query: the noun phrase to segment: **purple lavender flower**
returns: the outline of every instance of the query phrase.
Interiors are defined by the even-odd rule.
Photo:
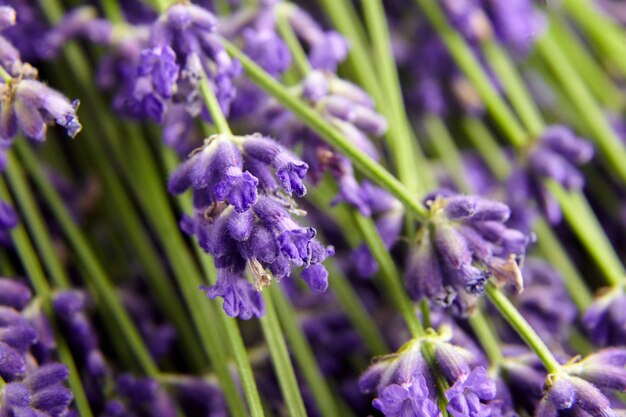
[[[40,367],[31,372],[19,382],[10,382],[4,388],[4,400],[0,408],[0,415],[13,416],[25,416],[29,415],[59,417],[69,412],[68,407],[73,397],[71,391],[63,385],[68,375],[67,367],[60,364],[48,364]]]
[[[53,307],[58,319],[60,326],[67,338],[70,345],[75,352],[75,357],[80,364],[85,367],[89,375],[97,379],[103,377],[106,372],[106,364],[102,353],[99,347],[99,340],[95,329],[87,316],[86,311],[88,304],[88,299],[84,292],[77,290],[65,290],[55,294],[53,298]]]
[[[190,187],[194,189],[194,203],[197,208],[205,208],[217,202],[226,202],[234,206],[236,212],[243,213],[257,202],[257,184],[261,186],[264,191],[273,193],[279,190],[272,174],[273,171],[283,191],[288,195],[296,194],[301,197],[307,191],[302,181],[308,169],[308,165],[297,158],[273,140],[257,135],[239,137],[224,135],[215,135],[205,141],[204,147],[193,154],[173,175],[169,183],[170,192],[180,194]]]
[[[491,408],[483,402],[494,399],[496,394],[496,385],[494,381],[488,378],[484,367],[480,366],[475,368],[468,374],[463,374],[446,392],[446,397],[449,401],[447,409],[454,417],[477,417],[486,416],[491,414]]]
[[[0,305],[11,307],[19,310],[25,307],[27,303],[30,299],[32,294],[29,288],[20,282],[13,280],[4,278],[0,278]]]
[[[0,88],[3,98],[1,103],[3,114],[0,130],[4,139],[11,139],[17,134],[19,129],[28,137],[40,141],[44,140],[48,122],[52,121],[66,128],[68,135],[73,138],[82,128],[75,113],[79,104],[77,100],[71,102],[60,93],[38,81],[26,79],[16,80],[15,85],[1,84]]]
[[[411,381],[401,384],[391,384],[385,387],[373,402],[374,407],[381,411],[386,417],[400,417],[414,415],[429,417],[435,417],[441,415],[436,403],[429,396],[429,390],[423,376],[419,376]]]
[[[438,192],[426,197],[425,202],[431,213],[429,221],[421,227],[418,237],[417,245],[409,254],[406,279],[409,292],[415,298],[427,297],[439,305],[448,306],[454,304],[457,311],[461,314],[467,314],[473,309],[477,295],[482,293],[487,280],[491,275],[503,282],[510,283],[519,291],[523,288],[523,284],[517,261],[524,253],[529,238],[519,231],[507,228],[504,224],[510,214],[510,209],[504,204],[479,197],[458,195],[450,192]]]
[[[582,320],[585,328],[595,343],[601,346],[622,345],[626,345],[626,296],[621,288],[617,288],[610,290],[606,290],[598,296],[584,314]]]
[[[218,20],[208,10],[190,3],[173,4],[152,25],[149,46],[143,50],[139,58],[136,79],[128,103],[138,116],[145,115],[162,123],[167,107],[173,103],[184,103],[190,115],[197,116],[202,109],[198,87],[200,80],[205,76],[213,89],[224,112],[228,113],[230,104],[235,96],[234,78],[240,74],[241,68],[238,62],[231,59],[222,46],[216,33]]]
[[[150,378],[141,378],[135,377],[129,374],[124,374],[117,378],[116,385],[116,390],[118,394],[124,401],[129,409],[135,412],[143,411],[147,415],[154,416],[173,417],[177,415],[175,404],[168,394],[159,386],[158,382]],[[124,408],[124,404],[117,399],[113,402],[109,402],[107,409],[108,415],[112,417],[118,415],[117,412],[123,412]]]
[[[14,209],[8,204],[0,199],[0,246],[9,246],[11,242],[10,231],[19,224],[18,216]]]
[[[556,125],[546,128],[529,153],[525,165],[514,170],[507,181],[507,189],[509,193],[509,199],[514,207],[527,205],[528,200],[534,197],[541,211],[552,224],[560,222],[562,214],[557,203],[542,183],[547,180],[553,180],[568,190],[581,190],[584,185],[584,176],[574,167],[589,161],[593,155],[593,147],[585,140],[575,136],[571,130],[564,126]],[[529,225],[525,226],[530,229]]]
[[[495,33],[499,40],[518,54],[524,54],[531,50],[534,43],[541,35],[545,29],[546,25],[546,19],[537,8],[534,0],[482,0],[483,6],[492,25]]]
[[[476,366],[481,360],[467,350],[440,340],[424,341],[414,340],[409,342],[396,353],[373,364],[360,378],[359,385],[364,393],[376,392],[378,396],[372,404],[387,416],[423,415],[432,417],[440,415],[436,402],[434,379],[421,352],[424,343],[435,343],[435,364],[451,386],[446,393],[449,402],[449,411],[455,416],[472,416],[489,415],[489,405],[480,401],[488,401],[495,398],[495,383],[487,377],[484,366]]]

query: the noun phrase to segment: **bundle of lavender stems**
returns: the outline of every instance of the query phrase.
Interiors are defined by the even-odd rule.
[[[616,0],[91,0],[0,0],[0,417],[339,417],[376,416],[399,417],[616,417],[626,415],[626,233],[626,3]]]

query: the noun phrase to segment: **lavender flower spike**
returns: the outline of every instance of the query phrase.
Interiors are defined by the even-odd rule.
[[[0,131],[6,140],[15,136],[19,127],[27,137],[40,141],[44,140],[48,122],[52,121],[64,127],[70,137],[74,137],[83,128],[75,114],[79,104],[78,100],[71,102],[60,93],[38,81],[28,79],[16,80],[14,85],[0,84],[0,91],[2,98],[1,104],[3,115],[0,125]]]

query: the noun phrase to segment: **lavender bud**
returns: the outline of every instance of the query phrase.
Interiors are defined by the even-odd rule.
[[[25,307],[31,297],[31,292],[29,288],[23,284],[14,280],[4,278],[0,278],[0,305],[21,309]]]

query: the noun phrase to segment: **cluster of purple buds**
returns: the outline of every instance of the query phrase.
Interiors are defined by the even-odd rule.
[[[65,290],[57,292],[53,297],[53,307],[63,332],[66,336],[71,347],[76,354],[75,357],[93,378],[100,379],[106,374],[106,363],[102,352],[99,346],[99,340],[96,331],[87,315],[88,301],[87,295],[83,291],[75,290]]]
[[[413,415],[433,417],[441,415],[437,402],[436,379],[429,367],[434,365],[450,386],[445,393],[448,404],[447,409],[454,417],[487,416],[491,414],[491,406],[490,401],[496,399],[496,383],[487,376],[485,368],[475,356],[468,350],[451,344],[441,338],[429,337],[425,339],[410,341],[395,354],[382,358],[371,366],[360,378],[359,385],[363,393],[376,393],[377,397],[373,402],[374,407],[381,411],[386,417],[399,417]],[[434,363],[429,365],[422,352],[427,342],[434,345]]]
[[[584,313],[582,320],[584,326],[593,342],[598,345],[603,346],[622,346],[626,345],[626,295],[622,288],[617,287],[609,289],[603,289],[599,295]]]
[[[453,305],[459,314],[464,315],[473,310],[478,295],[482,293],[487,280],[492,276],[501,282],[512,284],[520,292],[523,288],[523,280],[518,264],[525,252],[529,237],[520,231],[508,228],[504,223],[508,220],[510,213],[509,207],[502,203],[475,196],[466,196],[447,191],[440,191],[425,197],[424,204],[430,211],[429,220],[421,226],[418,232],[416,245],[411,249],[406,266],[406,283],[408,291],[415,300],[425,297],[439,305],[447,307]]]
[[[37,323],[32,322],[30,317],[24,311],[31,299],[30,289],[19,282],[0,277],[0,377],[7,383],[0,387],[0,416],[35,416],[63,417],[69,412],[68,407],[72,400],[72,392],[63,384],[68,375],[68,370],[64,365],[52,362],[40,365],[33,351],[34,347],[44,336]]]
[[[226,114],[235,95],[233,79],[241,73],[241,67],[237,61],[232,60],[221,44],[217,30],[217,18],[211,13],[202,7],[189,3],[178,3],[169,7],[156,21],[151,28],[151,36],[148,47],[142,50],[134,82],[134,90],[129,98],[128,105],[134,114],[148,117],[160,122],[164,119],[168,103],[182,103],[190,115],[197,116],[202,112],[202,103],[199,91],[199,83],[205,78],[215,93],[223,110]]]
[[[367,135],[379,136],[385,133],[387,126],[386,120],[374,110],[373,100],[361,88],[326,71],[312,71],[297,88],[300,97],[319,112],[325,119],[339,130],[358,147],[374,159],[380,158],[378,152]],[[327,170],[335,179],[339,189],[339,194],[333,203],[346,202],[356,207],[365,215],[371,215],[371,209],[367,201],[367,196],[355,176],[353,168],[349,160],[329,147],[319,136],[302,125],[298,118],[271,100],[264,108],[265,117],[268,121],[269,130],[283,143],[290,147],[296,147],[301,144],[303,159],[310,167],[310,175],[313,182],[319,181]]]
[[[529,151],[523,164],[513,171],[507,182],[510,203],[514,207],[527,205],[528,200],[534,197],[538,204],[540,210],[553,225],[560,222],[562,214],[557,202],[545,186],[544,182],[550,180],[560,184],[564,189],[579,191],[584,187],[584,175],[575,167],[590,161],[593,156],[593,146],[585,140],[576,136],[569,128],[561,125],[555,125],[546,128]]]
[[[99,417],[129,417],[152,416],[175,417],[177,414],[175,405],[169,395],[161,388],[156,380],[149,378],[141,378],[135,377],[129,374],[124,374],[117,378],[115,389],[118,398],[114,399],[108,401]]]
[[[549,375],[545,384],[545,393],[537,407],[535,415],[539,417],[554,417],[571,413],[585,415],[585,414],[612,417],[619,416],[617,410],[613,409],[616,405],[606,396],[605,391],[626,392],[626,350],[619,348],[609,348],[592,354],[580,361],[575,359],[563,366],[559,372]]]
[[[264,314],[262,300],[258,291],[270,284],[272,276],[278,281],[291,275],[293,267],[304,267],[300,275],[314,292],[326,291],[328,274],[321,262],[333,252],[332,248],[326,248],[315,239],[316,229],[301,226],[292,218],[292,214],[304,214],[296,208],[291,196],[301,197],[307,192],[303,182],[308,166],[272,139],[259,135],[237,136],[221,134],[207,139],[203,147],[194,152],[170,178],[169,189],[174,194],[179,194],[190,188],[193,190],[193,202],[197,213],[192,217],[185,217],[182,227],[186,232],[196,235],[202,248],[214,257],[218,272],[218,284],[207,289],[209,297],[224,297],[224,310],[230,315],[248,318]],[[254,278],[254,288],[244,277],[247,268]]]

